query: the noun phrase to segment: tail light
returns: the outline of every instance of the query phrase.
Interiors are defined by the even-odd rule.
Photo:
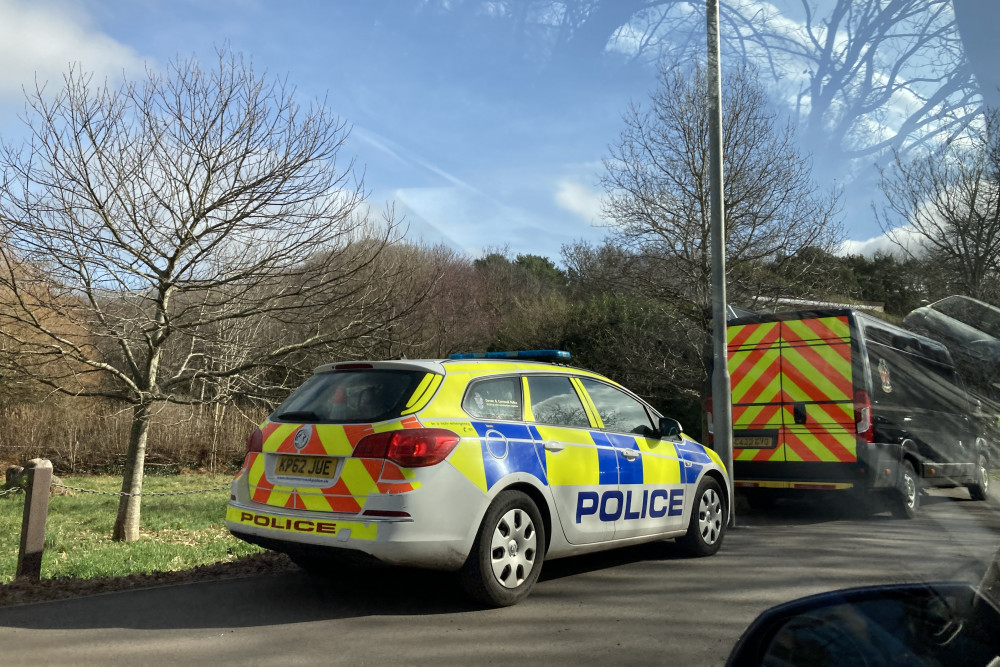
[[[712,445],[714,441],[713,412],[713,396],[708,396],[705,400],[706,424],[707,429],[706,444]]]
[[[262,452],[263,436],[262,431],[257,427],[248,437],[246,443],[246,454],[257,452],[257,453]]]
[[[244,462],[243,468],[246,468],[249,463],[249,454],[262,452],[263,436],[262,431],[258,428],[253,430],[251,434],[247,437]]]
[[[854,394],[854,409],[857,434],[864,436],[866,442],[874,442],[874,437],[871,415],[871,403],[868,394],[863,390],[857,390]]]
[[[441,462],[454,450],[460,440],[460,436],[449,430],[436,428],[420,428],[391,431],[369,435],[359,441],[353,452],[353,457],[384,459],[391,461],[402,467],[410,468],[431,466]]]

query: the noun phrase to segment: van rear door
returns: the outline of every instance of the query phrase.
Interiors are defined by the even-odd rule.
[[[850,335],[850,325],[848,315],[832,317],[792,319],[781,322],[781,392],[784,457],[787,462],[851,463],[857,461]]]
[[[784,461],[784,454],[779,442],[782,423],[780,352],[780,322],[760,322],[727,327],[728,353],[731,382],[733,425],[733,456],[735,461]]]
[[[778,316],[776,320],[735,325],[728,328],[734,428],[734,458],[738,472],[741,468],[754,478],[775,480],[800,481],[843,478],[843,471],[824,473],[825,468],[803,469],[799,464],[831,463],[852,463],[857,461],[850,315],[844,312],[820,317],[792,314]]]

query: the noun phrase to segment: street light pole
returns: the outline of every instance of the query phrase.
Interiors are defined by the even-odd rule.
[[[733,480],[733,452],[731,390],[728,366],[726,321],[727,313],[725,267],[725,249],[722,127],[719,22],[719,0],[707,0],[707,22],[709,102],[710,127],[710,211],[712,278],[713,365],[712,391],[714,448],[726,466],[731,488]],[[735,523],[735,510],[730,506],[730,523]]]

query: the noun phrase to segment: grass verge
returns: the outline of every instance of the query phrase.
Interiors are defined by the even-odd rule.
[[[42,579],[67,577],[82,579],[125,576],[158,572],[176,572],[214,563],[230,562],[263,550],[232,537],[225,528],[224,517],[229,494],[228,487],[208,492],[173,496],[149,496],[142,499],[140,539],[127,543],[111,541],[111,536],[118,504],[118,496],[74,492],[74,496],[54,496],[50,499],[42,568]],[[19,493],[0,497],[0,584],[11,582],[15,576],[25,495]],[[193,491],[226,485],[231,476],[198,474],[145,478],[143,493]],[[63,483],[69,486],[112,492],[120,491],[121,479],[107,476],[63,477]]]

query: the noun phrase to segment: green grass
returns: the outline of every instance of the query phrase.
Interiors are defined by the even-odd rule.
[[[64,577],[91,578],[188,569],[199,565],[230,561],[262,550],[232,537],[225,528],[224,515],[229,493],[227,488],[206,493],[176,496],[147,496],[142,499],[140,539],[131,543],[113,542],[111,538],[118,502],[118,497],[75,492],[75,496],[54,496],[50,499],[41,577]],[[0,584],[10,582],[15,576],[25,495],[19,493],[0,497]],[[191,475],[166,477],[146,477],[143,493],[207,489],[225,484],[232,478],[227,475]],[[121,479],[107,476],[63,477],[65,485],[105,491],[120,491]]]

